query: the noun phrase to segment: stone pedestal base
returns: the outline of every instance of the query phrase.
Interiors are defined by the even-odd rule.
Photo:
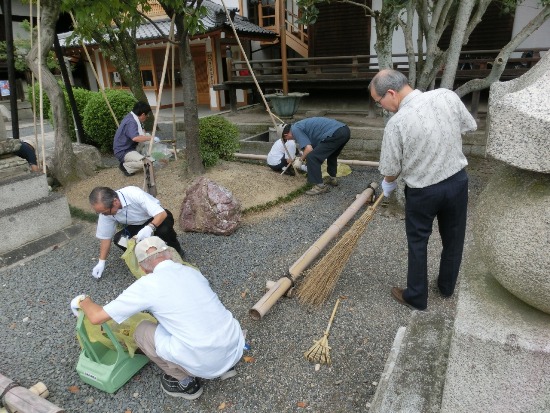
[[[523,302],[507,291],[491,276],[478,255],[472,254],[468,258],[465,268],[465,273],[461,281],[457,314],[455,322],[446,376],[441,412],[451,413],[472,412],[496,413],[509,412],[550,412],[550,315],[536,309]]]
[[[20,175],[29,173],[29,167],[27,161],[19,157],[15,156],[8,156],[0,159],[0,180],[14,177]]]

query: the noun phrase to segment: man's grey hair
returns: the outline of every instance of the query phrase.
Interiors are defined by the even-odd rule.
[[[167,248],[169,249],[155,253],[138,263],[147,274],[152,273],[157,264],[161,261],[168,260],[173,260],[173,253],[171,248]]]
[[[107,208],[112,208],[113,206],[114,200],[118,198],[117,193],[113,189],[106,187],[96,187],[90,192],[89,199],[90,205],[95,205],[99,203],[103,205]]]
[[[387,69],[378,73],[372,80],[369,85],[369,90],[374,90],[377,95],[381,97],[386,94],[389,89],[399,92],[404,87],[408,84],[408,80],[406,76],[402,73],[396,70],[391,69]]]

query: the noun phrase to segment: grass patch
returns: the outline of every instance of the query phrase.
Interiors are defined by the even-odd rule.
[[[94,223],[97,222],[97,215],[93,213],[85,211],[77,207],[74,207],[69,205],[70,213],[71,217],[85,221]]]
[[[282,204],[287,203],[295,199],[304,193],[313,186],[307,182],[306,184],[299,188],[293,191],[285,196],[281,196],[276,199],[263,204],[247,208],[241,214],[246,215],[252,213],[261,212],[265,211],[275,206]]]

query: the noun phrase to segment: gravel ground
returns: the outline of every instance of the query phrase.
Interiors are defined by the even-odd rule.
[[[160,389],[160,370],[150,363],[115,394],[107,394],[81,382],[75,368],[80,349],[75,336],[75,319],[69,308],[69,301],[77,294],[88,293],[99,303],[107,303],[132,282],[133,278],[113,247],[103,278],[96,282],[89,273],[97,260],[98,244],[94,236],[95,225],[88,225],[83,233],[65,245],[0,273],[0,343],[1,373],[27,387],[43,380],[50,392],[49,401],[70,412],[291,412],[304,410],[314,412],[366,412],[374,393],[397,329],[408,324],[411,311],[390,298],[390,288],[395,285],[404,286],[406,270],[406,243],[403,220],[391,205],[379,211],[360,240],[329,301],[319,309],[306,308],[293,298],[282,298],[261,321],[252,321],[247,312],[263,294],[266,280],[275,280],[286,274],[288,269],[372,181],[378,181],[380,177],[374,168],[352,167],[354,173],[342,179],[340,186],[318,197],[303,196],[288,204],[274,208],[274,212],[246,218],[237,232],[228,237],[194,233],[178,235],[190,261],[198,265],[224,303],[248,332],[250,362],[241,361],[237,366],[238,376],[224,382],[217,380],[206,381],[204,394],[194,402],[168,397]],[[318,371],[303,358],[303,352],[322,336],[337,296],[345,297],[336,315],[329,339],[333,364]],[[492,170],[492,163],[474,158],[470,172],[471,207]],[[429,310],[453,316],[457,298],[444,300],[434,293],[429,298]],[[435,228],[429,248],[429,272],[432,281],[438,268],[439,237]],[[471,231],[467,230],[467,248],[471,243]]]

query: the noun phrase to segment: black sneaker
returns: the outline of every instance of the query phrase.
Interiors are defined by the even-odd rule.
[[[167,374],[163,374],[161,378],[161,386],[164,392],[171,396],[175,397],[179,397],[183,398],[187,400],[193,400],[198,398],[202,394],[203,390],[199,378],[193,377],[191,382],[187,386],[183,387],[177,379]]]
[[[123,165],[123,163],[119,163],[119,169],[123,172],[125,176],[130,177],[128,176],[132,176],[135,174],[133,173],[129,173]]]

